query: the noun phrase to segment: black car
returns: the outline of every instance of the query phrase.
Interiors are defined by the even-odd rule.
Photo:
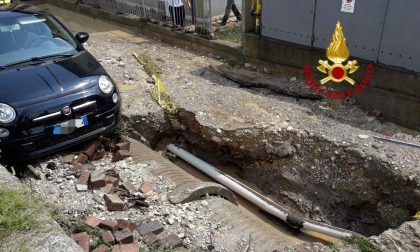
[[[52,153],[112,131],[117,125],[120,120],[120,97],[118,89],[106,72],[90,53],[85,50],[82,45],[90,36],[86,33],[80,32],[74,37],[54,16],[34,6],[26,4],[6,4],[0,6],[0,149],[2,158],[24,160],[42,156]]]

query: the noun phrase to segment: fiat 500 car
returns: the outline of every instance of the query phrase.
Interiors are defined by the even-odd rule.
[[[11,158],[20,160],[31,159],[56,152],[112,131],[117,125],[120,120],[120,102],[118,89],[106,72],[90,53],[85,50],[82,45],[90,36],[86,33],[80,32],[74,37],[54,16],[31,5],[19,4],[0,5],[0,153],[3,159]]]

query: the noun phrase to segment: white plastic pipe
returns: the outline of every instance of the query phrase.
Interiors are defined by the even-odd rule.
[[[274,206],[273,206],[233,180],[226,176],[220,172],[214,167],[184,150],[179,148],[172,144],[171,144],[166,148],[173,153],[198,169],[212,178],[230,189],[236,193],[259,207],[269,213],[277,217],[286,222],[288,217],[289,213],[283,211]],[[338,230],[336,230],[330,227],[315,224],[303,221],[303,228],[308,230],[327,235],[332,237],[339,238],[347,238],[352,236],[352,234]]]

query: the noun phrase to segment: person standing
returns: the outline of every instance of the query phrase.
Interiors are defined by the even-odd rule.
[[[226,25],[228,19],[230,15],[231,11],[233,11],[237,19],[237,21],[240,21],[241,19],[241,14],[236,5],[234,1],[235,0],[227,0],[226,11],[225,9],[225,14],[220,24],[222,26]]]
[[[185,19],[185,9],[182,0],[168,0],[169,7],[169,11],[171,16],[172,21],[174,25],[178,25],[182,27],[184,27]]]

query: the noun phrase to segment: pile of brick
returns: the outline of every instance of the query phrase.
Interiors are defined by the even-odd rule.
[[[182,239],[175,234],[165,231],[162,225],[157,221],[148,222],[138,225],[133,222],[119,219],[115,221],[105,220],[101,220],[93,216],[88,216],[84,223],[94,229],[100,230],[101,238],[104,244],[92,249],[90,242],[90,236],[85,232],[72,235],[73,238],[85,252],[134,252],[138,252],[140,248],[139,245],[142,242],[150,246],[157,247],[168,247],[175,248],[183,245]],[[137,232],[140,236],[137,241],[132,233]]]

